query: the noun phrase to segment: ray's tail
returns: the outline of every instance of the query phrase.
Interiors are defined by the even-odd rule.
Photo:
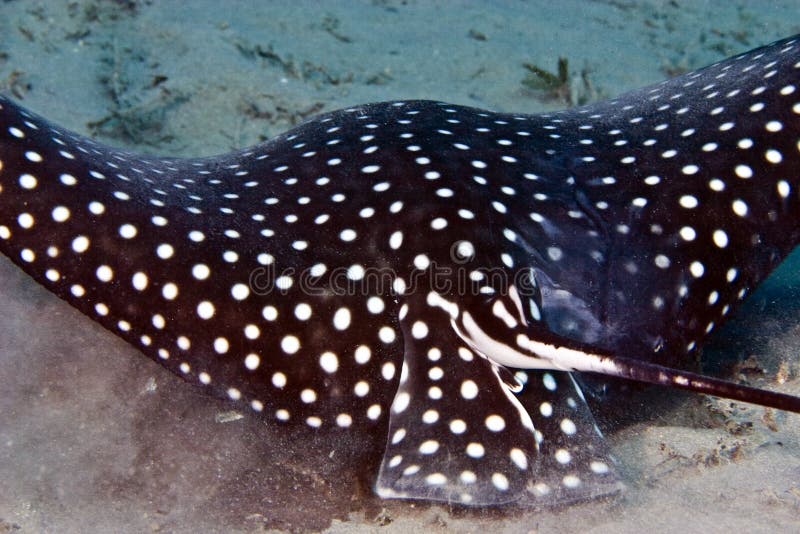
[[[655,385],[667,386],[792,412],[800,414],[800,397],[744,385],[700,374],[663,366],[641,359],[595,353],[585,347],[574,349],[575,343],[563,344],[563,340],[550,339],[546,342],[528,339],[527,344],[529,350],[554,369],[569,371],[585,372],[627,379]]]

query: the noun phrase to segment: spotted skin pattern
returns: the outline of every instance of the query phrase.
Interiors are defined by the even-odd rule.
[[[53,125],[4,98],[0,98],[0,250],[40,283],[168,369],[215,394],[245,404],[274,423],[342,432],[384,432],[387,446],[375,485],[377,495],[483,505],[512,502],[561,503],[619,491],[619,475],[570,370],[611,372],[616,356],[672,365],[683,363],[733,308],[797,244],[800,155],[800,45],[794,37],[609,101],[543,115],[502,114],[437,102],[407,101],[372,104],[324,114],[267,142],[242,151],[201,159],[153,158],[111,148]]]

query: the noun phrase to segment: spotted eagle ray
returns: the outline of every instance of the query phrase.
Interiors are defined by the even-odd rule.
[[[324,114],[255,147],[210,158],[180,159],[145,156],[109,147],[56,126],[0,96],[0,249],[34,279],[171,371],[278,424],[331,429],[332,433],[382,432],[387,440],[374,491],[382,497],[439,500],[475,506],[514,502],[559,503],[618,491],[621,481],[572,372],[598,373],[698,391],[798,412],[800,399],[680,370],[707,337],[800,240],[800,38],[793,37],[605,102],[544,115],[503,114],[432,101],[398,101],[366,105]]]

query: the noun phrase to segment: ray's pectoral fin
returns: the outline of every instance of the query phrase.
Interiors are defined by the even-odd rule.
[[[404,363],[399,387],[391,409],[387,445],[375,489],[381,497],[437,500],[470,505],[493,505],[520,500],[528,491],[535,468],[538,446],[532,421],[507,384],[510,375],[501,376],[496,365],[467,348],[452,328],[448,314],[428,310],[424,322],[412,307],[401,321],[405,347]]]

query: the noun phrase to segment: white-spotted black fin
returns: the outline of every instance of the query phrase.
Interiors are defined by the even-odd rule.
[[[405,350],[402,377],[391,409],[387,445],[375,488],[382,497],[435,500],[468,505],[490,505],[514,502],[529,502],[537,505],[570,502],[616,493],[622,488],[607,447],[578,387],[569,374],[540,371],[512,373],[466,346],[452,327],[446,314],[436,314],[423,323],[406,307],[406,315],[401,319]]]
[[[540,440],[533,480],[526,498],[538,505],[564,504],[620,493],[624,488],[607,444],[595,421],[580,389],[570,373],[538,371],[517,371],[517,378],[526,385],[518,396],[521,403],[530,414]]]
[[[489,360],[467,349],[449,324],[449,317],[442,313],[430,314],[424,326],[409,312],[402,322],[405,352],[401,381],[391,409],[387,446],[376,485],[377,493],[383,497],[436,500],[469,505],[494,505],[520,500],[527,493],[537,455],[535,432],[529,416]]]

